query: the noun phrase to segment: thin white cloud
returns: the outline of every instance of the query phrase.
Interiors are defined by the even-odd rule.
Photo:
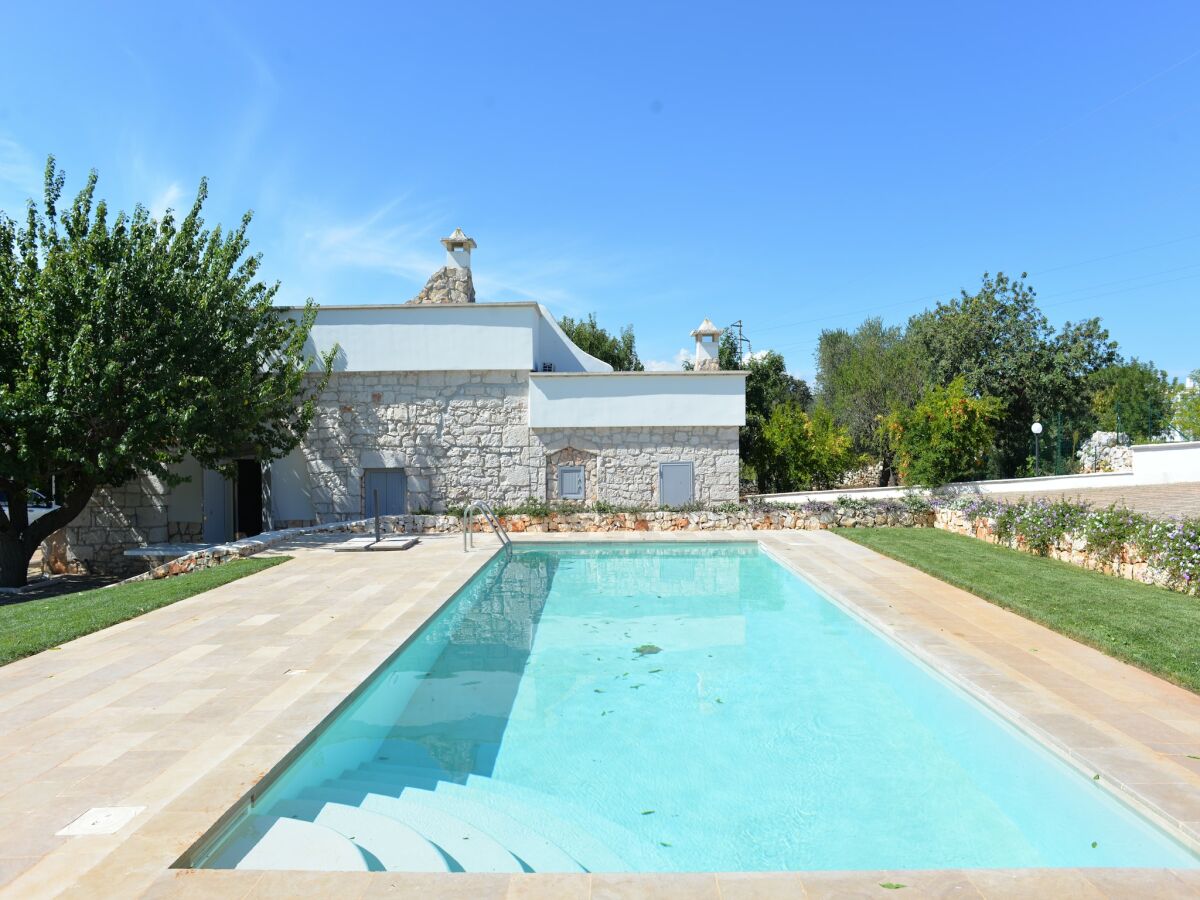
[[[160,220],[168,209],[178,211],[179,203],[183,196],[183,190],[179,182],[171,182],[154,197],[150,204],[149,208],[151,215]]]
[[[644,364],[646,371],[656,372],[667,371],[682,371],[683,363],[691,359],[692,353],[685,348],[681,348],[672,360],[645,360]]]
[[[342,268],[389,273],[406,283],[397,286],[396,294],[414,293],[425,280],[445,263],[438,241],[454,227],[446,210],[432,204],[420,205],[401,195],[358,219],[345,220],[326,214],[304,217],[318,224],[302,229],[295,239],[295,252],[307,277],[329,284],[336,279],[329,277]],[[558,246],[551,255],[523,254],[515,259],[498,259],[490,253],[481,259],[477,252],[472,272],[478,296],[483,301],[533,300],[546,304],[555,315],[581,316],[594,308],[579,292],[579,286],[601,282],[613,270],[601,260],[573,258]],[[463,223],[468,233],[473,233],[468,223]]]
[[[16,141],[0,136],[0,182],[10,186],[21,193],[33,198],[40,198],[43,184],[42,167],[36,162],[32,154]]]
[[[357,221],[338,222],[309,229],[301,235],[300,256],[319,268],[355,268],[387,272],[414,281],[422,281],[441,266],[441,256],[436,251],[436,224],[442,218],[427,212],[419,212],[406,221],[394,214],[406,198],[398,197]]]

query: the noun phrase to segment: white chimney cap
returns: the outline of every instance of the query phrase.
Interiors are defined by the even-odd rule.
[[[459,249],[475,249],[477,246],[475,240],[469,237],[463,232],[461,228],[456,228],[454,232],[448,237],[441,240],[441,242],[448,251]]]
[[[697,329],[690,333],[691,335],[698,338],[702,336],[719,336],[723,331],[723,329],[716,327],[709,318],[706,317]]]

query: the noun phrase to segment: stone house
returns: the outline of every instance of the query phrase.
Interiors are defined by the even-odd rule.
[[[56,536],[47,556],[57,570],[109,570],[129,567],[126,549],[167,542],[220,542],[266,530],[392,514],[444,511],[480,498],[511,506],[527,499],[656,507],[738,500],[738,429],[744,422],[744,372],[718,371],[712,361],[720,331],[706,319],[696,331],[696,371],[619,373],[572,344],[544,306],[533,302],[477,303],[471,273],[473,240],[458,230],[444,241],[446,261],[411,302],[392,305],[322,306],[309,338],[313,355],[338,346],[334,370],[308,435],[293,453],[264,467],[249,459],[236,461],[237,476],[229,480],[188,460],[179,469],[190,480],[171,489],[149,476],[115,489],[101,489],[81,516]],[[299,315],[299,309],[283,307],[280,314]]]

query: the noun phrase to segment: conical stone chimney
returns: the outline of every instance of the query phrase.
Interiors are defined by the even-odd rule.
[[[417,305],[469,303],[476,302],[471,270],[470,253],[478,244],[464,233],[461,228],[456,228],[452,234],[441,241],[446,250],[446,264],[431,276],[422,290],[407,303]]]

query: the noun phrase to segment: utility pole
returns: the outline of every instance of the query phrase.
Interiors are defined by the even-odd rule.
[[[745,352],[750,350],[750,341],[743,336],[743,323],[740,319],[728,326],[729,331],[737,329],[737,335],[735,339],[736,345],[736,352],[735,361],[738,369],[742,369],[744,361]]]

